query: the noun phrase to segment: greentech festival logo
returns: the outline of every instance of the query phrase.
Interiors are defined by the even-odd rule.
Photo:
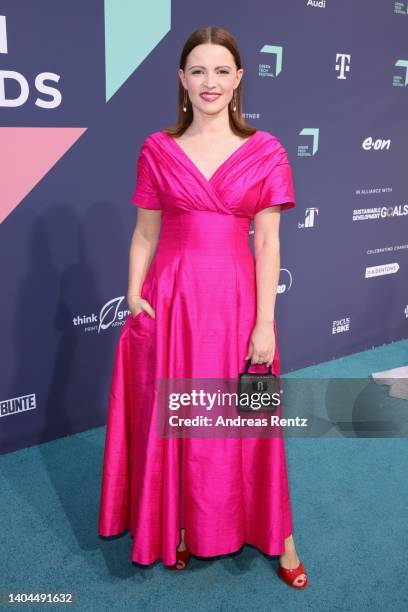
[[[282,70],[283,54],[283,48],[280,46],[268,45],[264,45],[259,52],[268,54],[271,56],[271,60],[268,56],[264,62],[260,62],[259,66],[258,75],[261,77],[271,77],[275,78],[280,74]]]
[[[319,128],[304,128],[298,133],[302,136],[306,137],[307,141],[302,144],[298,145],[298,157],[313,156],[318,152],[319,140]]]

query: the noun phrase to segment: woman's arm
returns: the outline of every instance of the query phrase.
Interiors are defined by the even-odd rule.
[[[254,247],[256,266],[256,297],[257,301],[256,324],[251,336],[250,346],[246,359],[251,358],[252,363],[261,363],[272,364],[275,351],[274,321],[275,317],[275,303],[280,270],[280,243],[279,236],[280,214],[280,205],[276,205],[264,209],[254,216]]]
[[[161,211],[139,208],[137,214],[137,221],[131,239],[129,255],[129,268],[128,289],[127,298],[130,310],[137,309],[141,302],[141,291],[143,283],[156,250],[161,224]],[[149,313],[154,317],[154,309],[150,306]],[[146,306],[149,303],[145,301]]]
[[[275,317],[274,314],[276,295],[279,280],[280,266],[280,243],[279,236],[280,214],[280,206],[275,205],[262,211],[256,215],[254,219],[254,246],[256,265],[257,297],[257,323],[273,323]]]

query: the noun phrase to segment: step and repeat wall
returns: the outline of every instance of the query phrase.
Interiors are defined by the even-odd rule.
[[[186,37],[199,26],[218,25],[232,32],[239,45],[243,62],[244,116],[249,124],[276,135],[284,145],[292,165],[297,207],[281,213],[281,269],[276,309],[282,373],[408,337],[408,192],[407,169],[408,122],[408,0],[321,0],[264,0],[202,3],[183,0],[124,0],[52,1],[5,0],[0,6],[0,203],[1,309],[0,454],[105,424],[115,347],[126,318],[129,246],[138,211],[130,200],[135,184],[136,161],[142,140],[150,133],[170,125],[176,118],[179,56]]]

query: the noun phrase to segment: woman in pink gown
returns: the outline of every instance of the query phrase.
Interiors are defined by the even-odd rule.
[[[269,329],[258,321],[256,263],[249,245],[250,221],[263,210],[262,218],[295,207],[292,174],[286,152],[278,138],[269,132],[250,127],[242,120],[240,80],[242,70],[228,72],[228,79],[213,66],[241,66],[237,49],[223,34],[222,43],[209,42],[208,31],[212,30],[212,41],[217,40],[218,28],[207,28],[192,34],[195,44],[185,47],[181,64],[187,76],[180,88],[180,121],[189,135],[198,120],[201,128],[209,117],[217,117],[217,126],[232,125],[241,138],[212,172],[204,173],[169,132],[160,129],[145,138],[138,157],[136,187],[131,200],[139,209],[149,209],[153,228],[160,218],[160,233],[152,256],[139,264],[139,293],[132,285],[128,294],[142,295],[137,312],[129,315],[121,332],[116,349],[107,424],[99,520],[99,536],[111,536],[129,530],[133,538],[131,560],[147,565],[159,560],[174,568],[181,532],[183,548],[196,555],[208,557],[235,552],[247,543],[270,555],[281,555],[281,567],[300,569],[292,535],[292,521],[283,436],[264,438],[190,438],[160,437],[157,432],[158,404],[154,381],[158,378],[238,378],[248,355],[252,358],[252,371],[266,372],[267,360],[259,359],[259,328]],[[280,367],[274,316],[270,311],[271,333],[269,338],[271,370],[279,377]],[[215,102],[200,97],[203,90],[221,94]],[[201,65],[201,73],[187,72],[189,66]],[[269,222],[257,217],[255,229]],[[297,586],[306,585],[304,573]]]

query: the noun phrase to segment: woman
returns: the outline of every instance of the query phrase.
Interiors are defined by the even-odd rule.
[[[237,378],[248,358],[259,373],[270,364],[276,376],[280,375],[274,315],[275,299],[280,267],[279,236],[280,211],[295,207],[291,170],[284,147],[274,135],[247,125],[242,117],[242,69],[238,48],[232,36],[222,28],[208,27],[193,32],[182,50],[179,74],[179,114],[177,126],[150,134],[143,142],[137,162],[137,181],[132,201],[139,209],[130,249],[128,301],[131,314],[123,327],[116,352],[107,426],[98,534],[109,537],[129,529],[133,539],[131,560],[148,565],[158,559],[175,570],[186,567],[191,553],[205,557],[231,553],[247,542],[269,555],[280,555],[279,576],[297,589],[306,587],[307,575],[294,546],[283,437],[257,438],[169,438],[158,436],[155,425],[158,416],[156,378]],[[254,222],[255,260],[250,250],[248,236],[251,218]]]

